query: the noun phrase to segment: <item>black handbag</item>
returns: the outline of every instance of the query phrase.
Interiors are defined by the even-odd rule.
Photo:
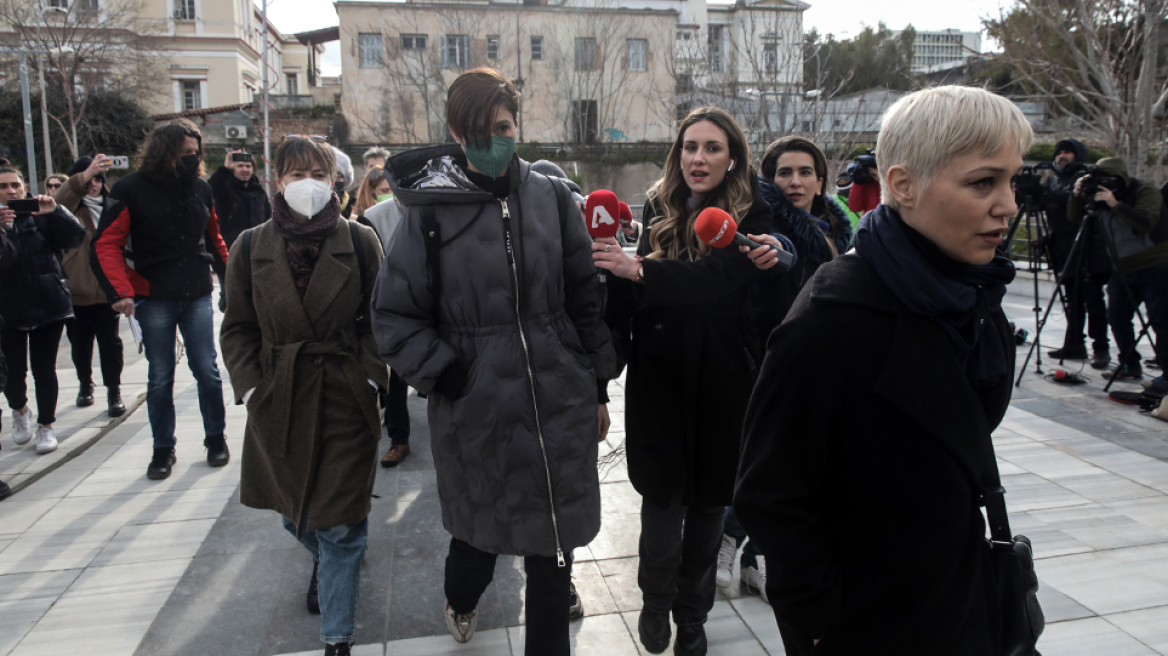
[[[982,498],[990,526],[990,557],[995,579],[1000,618],[1001,656],[1041,656],[1035,646],[1045,626],[1044,615],[1037,598],[1039,584],[1035,569],[1031,541],[1023,535],[1011,536],[1004,496],[1005,490],[1001,483],[991,439],[986,439],[987,453],[982,464],[985,484]]]

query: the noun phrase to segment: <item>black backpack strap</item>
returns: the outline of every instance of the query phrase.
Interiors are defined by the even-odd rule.
[[[420,209],[422,217],[421,225],[426,253],[427,265],[429,272],[429,284],[428,288],[434,300],[432,311],[433,320],[437,325],[439,316],[438,302],[441,296],[442,283],[439,256],[439,251],[442,243],[441,232],[435,213],[433,205],[422,205]]]
[[[367,266],[363,243],[360,237],[360,230],[356,220],[348,222],[351,239],[358,263],[361,283],[361,307],[363,312],[369,307],[370,301],[367,291],[368,287],[367,282]]]

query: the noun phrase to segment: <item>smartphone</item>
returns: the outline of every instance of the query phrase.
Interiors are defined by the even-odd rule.
[[[251,163],[254,165],[254,160],[252,154],[248,152],[238,152],[232,154],[232,161],[238,163],[242,162]]]
[[[5,202],[7,207],[18,214],[37,214],[40,210],[39,202],[35,199],[12,199]]]
[[[129,160],[128,156],[112,156],[107,158],[106,162],[111,169],[129,169]]]

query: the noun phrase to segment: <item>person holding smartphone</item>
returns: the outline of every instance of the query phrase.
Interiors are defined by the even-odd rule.
[[[243,150],[229,151],[223,165],[212,174],[208,181],[212,190],[214,208],[220,222],[220,232],[229,250],[242,232],[265,222],[271,215],[271,204],[255,171],[254,156]]]
[[[0,166],[0,199],[6,203],[0,210],[0,223],[15,252],[11,266],[0,272],[0,316],[5,317],[5,326],[0,332],[0,347],[13,370],[3,390],[13,414],[13,442],[18,445],[26,444],[35,437],[35,447],[39,455],[57,450],[58,443],[52,428],[58,396],[58,381],[56,371],[57,351],[66,320],[73,318],[72,300],[58,256],[61,251],[77,247],[84,241],[87,232],[78,220],[49,196],[26,197],[26,188],[22,173],[9,166]],[[33,428],[31,410],[28,406],[26,375],[30,367],[35,381],[38,416]]]

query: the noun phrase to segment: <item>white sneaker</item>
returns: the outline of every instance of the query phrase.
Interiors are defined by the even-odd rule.
[[[733,572],[734,560],[738,550],[737,540],[731,536],[724,534],[717,560],[716,581],[717,587],[726,588],[730,587],[733,581]]]
[[[466,643],[470,641],[474,634],[477,627],[477,610],[467,615],[460,615],[455,613],[451,607],[447,604],[445,608],[446,623],[449,631],[456,641],[460,643]]]
[[[52,429],[48,427],[38,424],[36,430],[36,436],[35,449],[38,454],[46,454],[55,451],[58,447],[58,442]]]
[[[760,595],[763,600],[769,604],[769,601],[766,590],[766,572],[765,557],[761,555],[757,555],[756,567],[745,566],[741,569],[743,581],[750,592]]]
[[[32,432],[30,428],[31,409],[27,407],[23,414],[18,411],[13,410],[13,434],[12,432],[13,442],[17,445],[23,445],[29,442],[32,436]]]

